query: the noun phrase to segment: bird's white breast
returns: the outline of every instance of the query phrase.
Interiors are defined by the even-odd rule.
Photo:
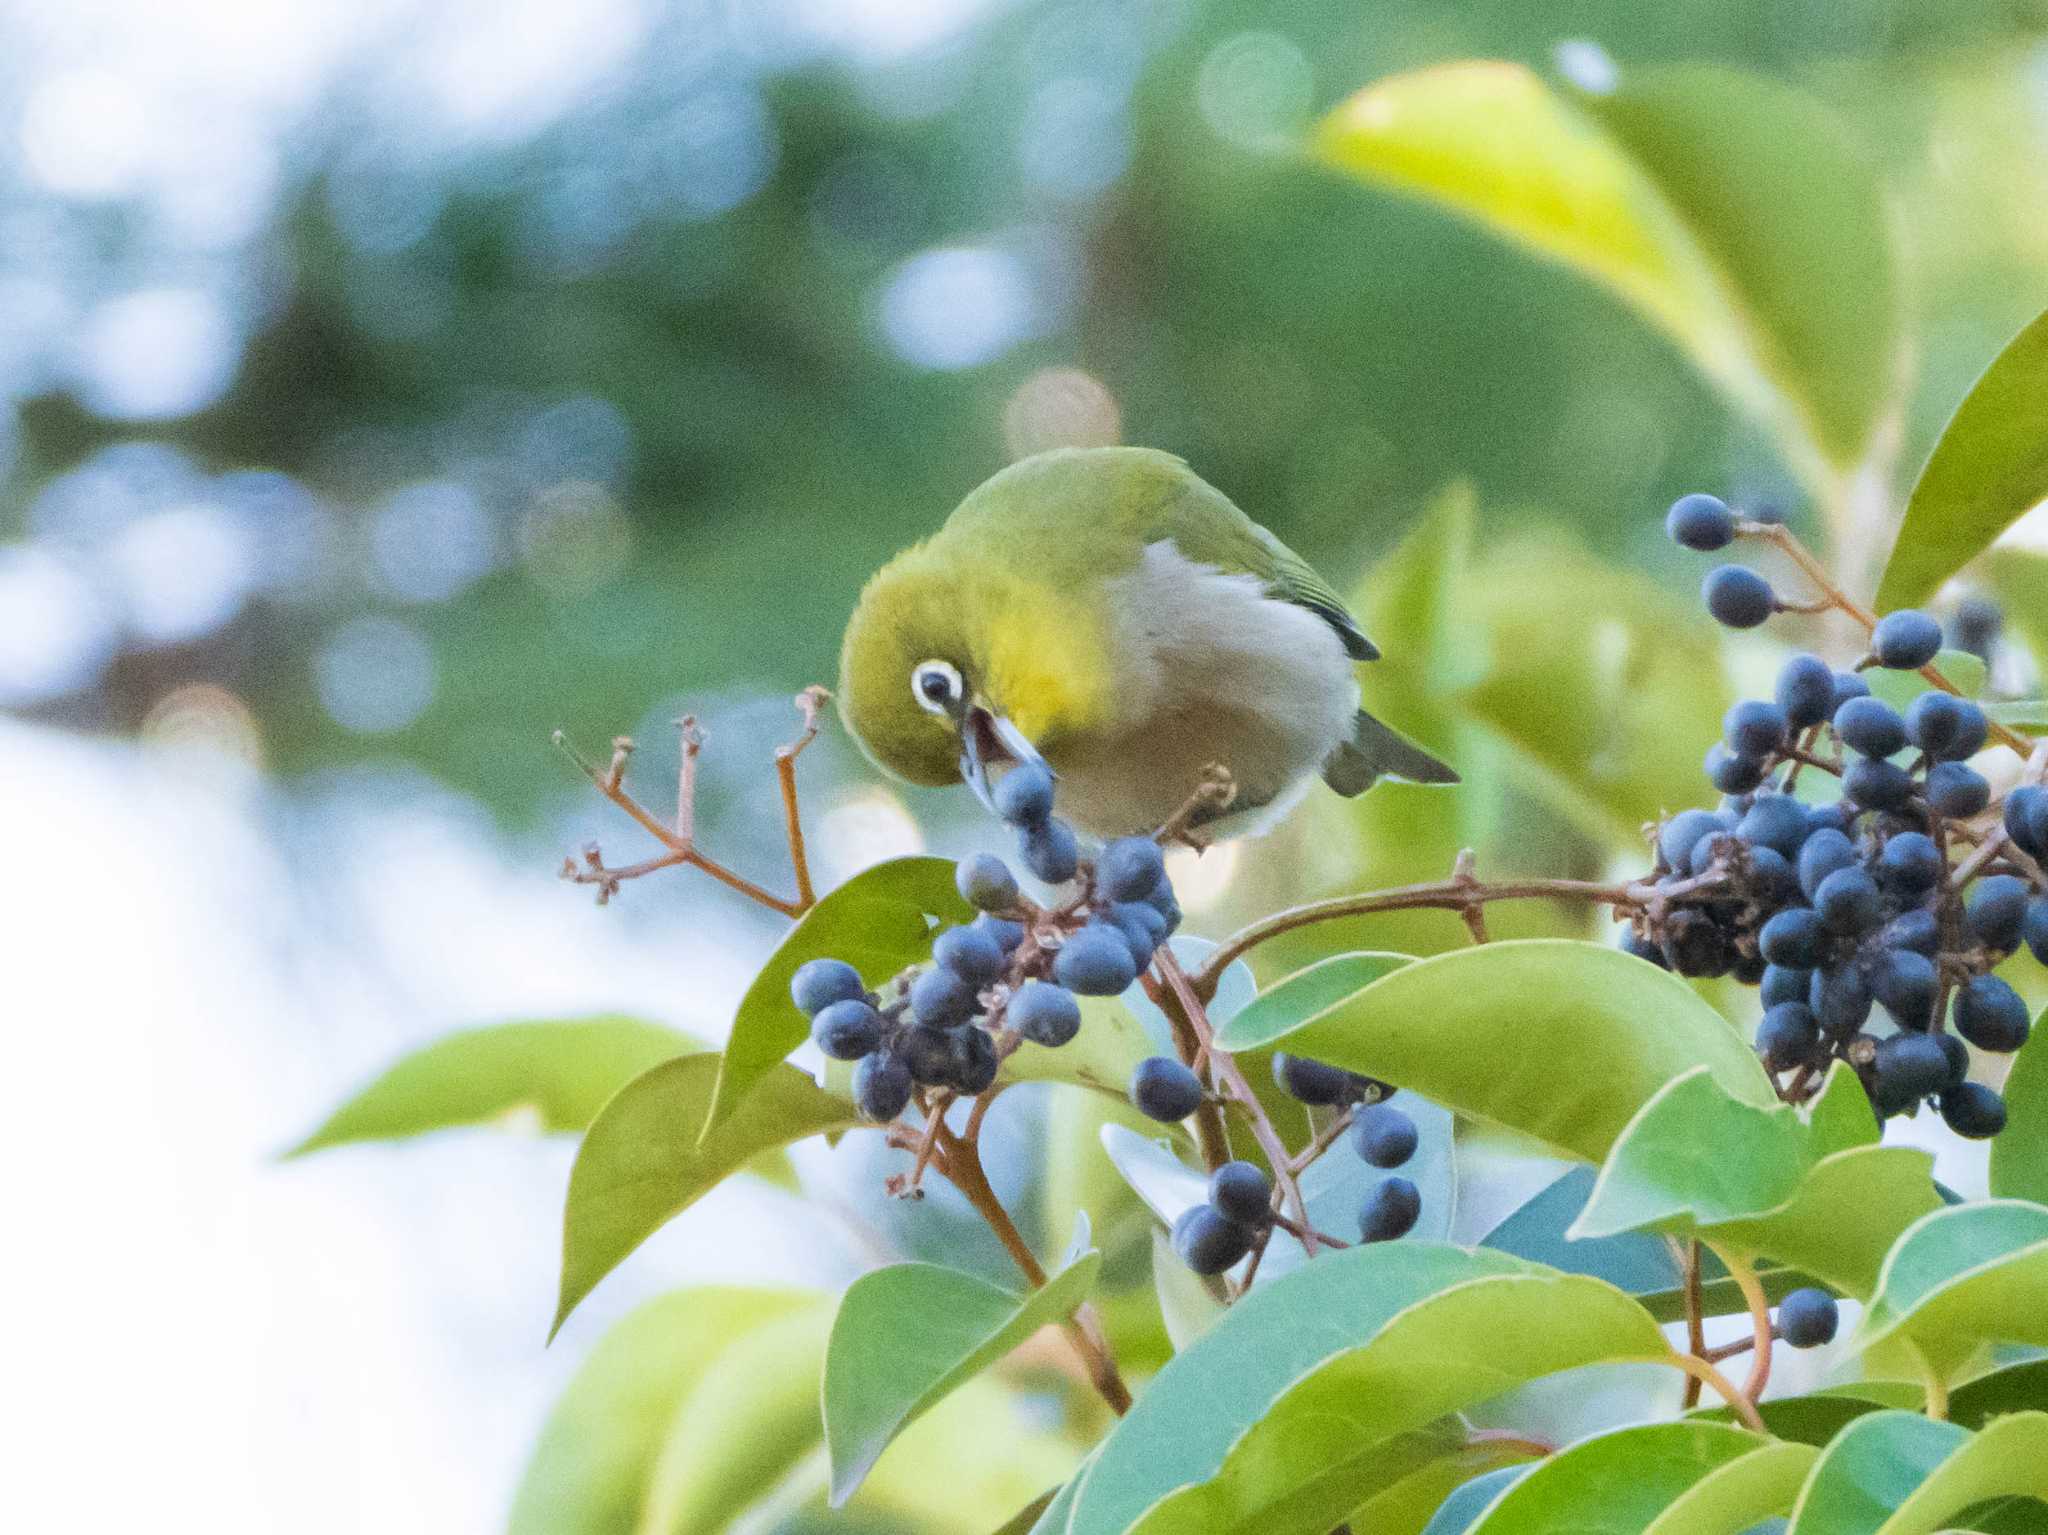
[[[1185,557],[1170,541],[1148,546],[1136,570],[1109,582],[1120,725],[1115,735],[1058,755],[1061,812],[1100,836],[1151,830],[1168,818],[1199,784],[1206,765],[1221,761],[1237,780],[1239,809],[1221,829],[1235,833],[1262,829],[1289,808],[1335,746],[1350,735],[1359,695],[1352,662],[1332,626],[1305,608],[1270,596],[1256,577],[1228,574]]]

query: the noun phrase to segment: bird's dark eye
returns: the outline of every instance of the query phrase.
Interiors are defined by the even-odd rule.
[[[963,686],[959,671],[947,662],[933,660],[920,663],[912,672],[912,692],[921,706],[933,713],[948,714],[958,706],[963,696]]]

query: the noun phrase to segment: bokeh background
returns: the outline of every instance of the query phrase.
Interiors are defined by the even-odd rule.
[[[707,722],[701,827],[713,851],[776,885],[784,878],[768,752],[792,730],[789,694],[832,675],[839,630],[862,576],[1007,460],[1053,444],[1128,441],[1171,449],[1354,590],[1390,656],[1381,711],[1464,755],[1468,790],[1312,810],[1253,857],[1219,854],[1186,875],[1195,927],[1336,884],[1434,875],[1469,841],[1496,867],[1587,872],[1623,858],[1637,822],[1683,803],[1730,687],[1769,657],[1722,641],[1684,597],[1700,571],[1661,539],[1659,507],[1705,486],[1827,538],[1773,447],[1613,298],[1429,208],[1334,178],[1296,148],[1314,118],[1367,80],[1446,58],[1502,56],[1549,70],[1558,45],[1592,42],[1623,66],[1710,60],[1788,81],[1835,112],[1897,209],[1913,373],[1899,462],[1911,467],[1975,373],[2048,299],[2048,7],[2037,0],[1689,0],[1040,3],[1036,0],[0,0],[0,816],[11,869],[0,898],[11,1092],[0,1130],[12,1218],[10,1393],[36,1410],[5,1490],[31,1528],[119,1528],[201,1508],[215,1530],[496,1530],[548,1402],[607,1320],[684,1277],[838,1284],[881,1251],[974,1238],[876,1210],[857,1157],[802,1163],[828,1192],[806,1205],[762,1185],[725,1188],[652,1247],[543,1352],[567,1144],[481,1134],[276,1163],[337,1096],[406,1046],[465,1023],[629,1009],[715,1039],[778,924],[683,874],[633,887],[603,911],[553,873],[589,837],[623,862],[639,844],[548,743],[558,726],[596,755],[624,730],[651,801],[674,772],[676,714]],[[829,729],[802,767],[824,877],[895,851],[985,841],[957,796],[895,790]],[[2023,691],[2042,628],[2041,533],[2022,524],[1990,583],[2008,610],[1993,681]],[[1416,558],[1358,586],[1413,529],[1449,548],[1468,538],[1472,584],[1422,624]],[[1378,925],[1374,945],[1442,946],[1456,927],[1425,916]],[[1536,911],[1519,931],[1582,931],[1576,915]]]

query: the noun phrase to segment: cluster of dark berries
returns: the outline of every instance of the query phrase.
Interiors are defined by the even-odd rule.
[[[1210,1177],[1207,1203],[1190,1207],[1175,1220],[1171,1236],[1176,1254],[1194,1273],[1205,1275],[1221,1274],[1246,1256],[1273,1218],[1273,1186],[1267,1174],[1253,1162],[1233,1161],[1220,1166]]]
[[[1728,975],[1761,987],[1765,1011],[1755,1042],[1768,1069],[1814,1076],[1836,1057],[1857,1069],[1881,1117],[1914,1111],[1930,1097],[1957,1133],[1983,1139],[2002,1129],[2006,1111],[1998,1094],[1968,1080],[1968,1043],[1993,1053],[2017,1050],[2030,1028],[2020,994],[1991,971],[2024,945],[2048,962],[2048,897],[2037,860],[2048,857],[2048,790],[2028,785],[2011,790],[1995,815],[1990,785],[1967,761],[1987,743],[1988,720],[1978,705],[1945,692],[1924,692],[1902,713],[1876,697],[1856,672],[1836,672],[1816,656],[1799,654],[1783,666],[1772,699],[1744,700],[1730,710],[1704,770],[1725,797],[1717,810],[1684,810],[1657,829],[1657,892],[1623,941],[1632,952],[1689,977]],[[1934,660],[1941,627],[1923,613],[1899,610],[1878,622],[1865,666],[1914,671]],[[1746,628],[1774,610],[1777,599],[1755,574],[1729,565],[1707,578],[1706,605],[1722,622]],[[1712,496],[1688,496],[1672,507],[1666,527],[1687,548],[1720,549],[1736,535],[1735,517]],[[1839,776],[1839,795],[1832,803],[1805,803],[1792,793],[1800,773]],[[1880,1008],[1891,1026],[1870,1026]]]
[[[1027,764],[1008,773],[994,792],[998,809],[1021,833],[1023,860],[1033,873],[1055,885],[1081,879],[1079,894],[1054,907],[1041,907],[1025,896],[1008,864],[991,854],[972,855],[958,866],[957,888],[979,914],[970,924],[945,930],[933,943],[931,963],[894,978],[881,993],[869,991],[853,967],[837,959],[815,959],[797,970],[791,988],[796,1005],[812,1018],[812,1040],[831,1059],[857,1062],[853,1084],[857,1106],[870,1120],[887,1121],[902,1113],[918,1086],[974,1097],[992,1086],[1003,1058],[1023,1039],[1056,1049],[1074,1039],[1082,1023],[1078,996],[1117,996],[1141,974],[1181,917],[1156,841],[1134,837],[1111,843],[1092,866],[1081,861],[1072,830],[1052,816],[1053,780],[1043,768]]]

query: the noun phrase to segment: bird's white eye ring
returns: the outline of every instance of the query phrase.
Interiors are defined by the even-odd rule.
[[[949,715],[958,708],[964,697],[964,689],[959,671],[948,662],[929,659],[913,668],[911,683],[913,695],[921,707],[934,714]]]

